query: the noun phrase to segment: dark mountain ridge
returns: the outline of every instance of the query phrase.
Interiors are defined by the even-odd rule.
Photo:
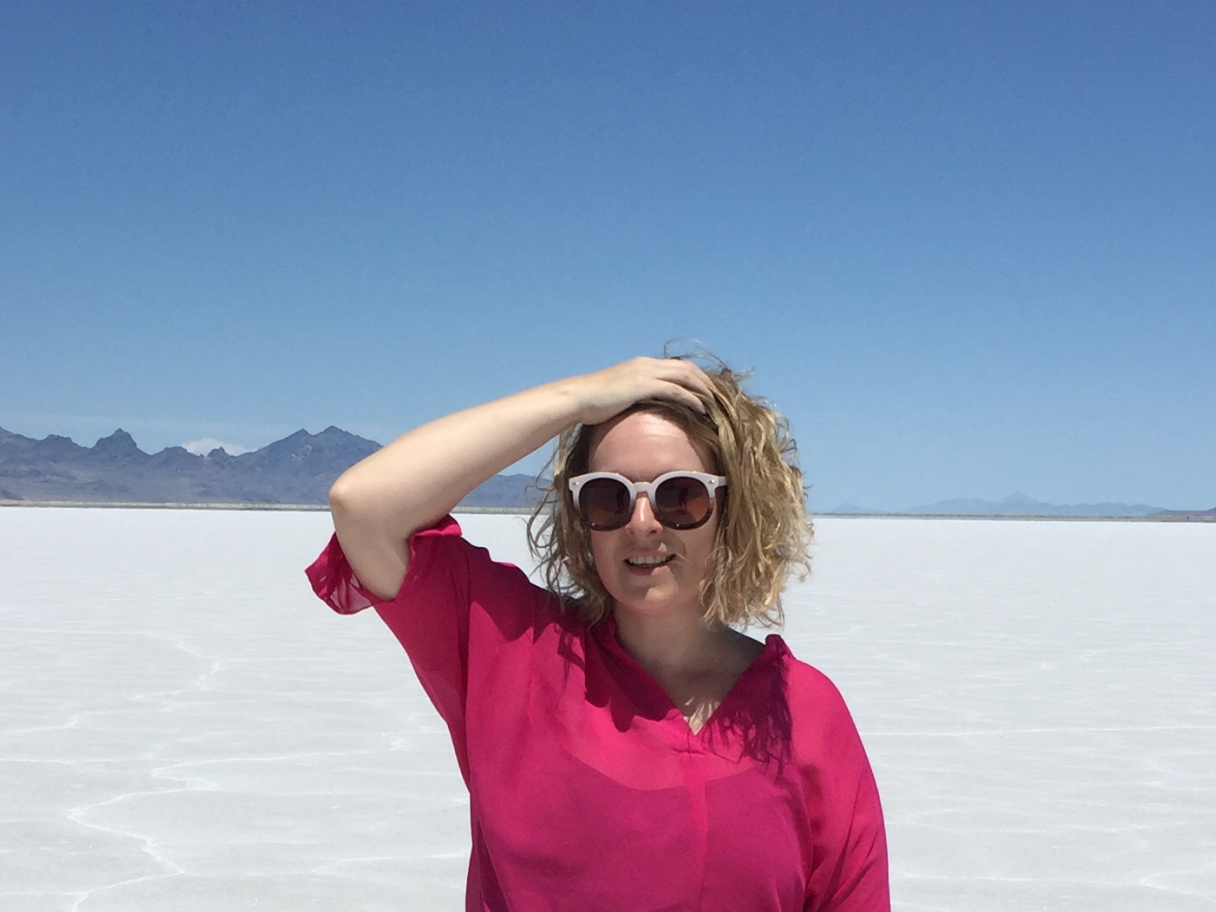
[[[82,447],[67,437],[51,435],[39,441],[0,428],[0,501],[24,502],[147,503],[325,505],[333,482],[347,468],[380,448],[381,444],[331,426],[315,435],[303,429],[257,450],[234,456],[219,448],[198,456],[177,445],[149,455],[140,449],[130,434],[120,428],[91,447]],[[1165,519],[1216,520],[1216,510],[1166,510],[1152,505],[1115,503],[1058,505],[1041,502],[1019,493],[999,501],[960,498],[911,508],[905,514],[1084,516],[1150,516]],[[543,494],[535,477],[517,474],[496,476],[477,488],[461,504],[467,507],[514,509],[532,507]],[[861,514],[876,512],[847,503],[829,512]]]
[[[914,514],[952,514],[1009,515],[1113,516],[1144,516],[1162,513],[1162,507],[1144,504],[1115,503],[1109,502],[1058,505],[1036,500],[1018,491],[1000,501],[991,501],[979,499],[954,499],[913,507],[906,512]]]
[[[1066,504],[1055,504],[1036,500],[1020,492],[998,501],[970,498],[949,499],[896,511],[875,510],[848,503],[839,505],[826,512],[842,515],[887,515],[1049,517],[1149,517],[1159,519],[1188,519],[1199,520],[1216,519],[1216,508],[1207,510],[1168,510],[1154,505],[1113,502]]]
[[[51,435],[39,441],[0,428],[0,501],[128,503],[211,503],[324,505],[330,488],[342,471],[380,448],[381,444],[331,426],[315,435],[302,430],[257,450],[233,456],[220,447],[205,455],[194,455],[178,445],[150,454],[141,451],[131,435],[120,428],[91,447],[82,447],[66,437]],[[524,475],[497,476],[465,498],[464,506],[515,507],[530,505],[539,497],[534,477]]]

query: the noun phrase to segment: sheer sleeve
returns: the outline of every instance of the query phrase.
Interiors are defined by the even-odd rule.
[[[803,776],[808,817],[815,832],[814,860],[806,892],[805,912],[890,912],[888,859],[883,816],[876,782],[857,729],[839,691],[816,671],[813,703],[804,702],[795,711],[795,724],[804,750],[819,760],[803,769]],[[811,670],[803,665],[801,677],[807,679]]]
[[[548,592],[534,586],[516,566],[494,562],[486,550],[466,542],[456,521],[449,516],[411,536],[409,565],[400,590],[392,599],[381,599],[361,586],[335,536],[306,572],[316,594],[337,613],[352,614],[372,606],[405,649],[425,691],[448,726],[463,773],[467,776],[467,716],[469,711],[470,667],[478,666],[474,679],[482,680],[505,662],[515,643],[528,643],[540,610],[548,604]]]
[[[355,575],[335,533],[321,554],[305,571],[314,593],[332,609],[339,614],[355,614],[382,600],[363,588]]]
[[[834,881],[835,894],[824,905],[817,907],[829,912],[888,912],[891,908],[887,849],[884,824],[875,781],[868,763],[852,784],[855,789],[851,807],[843,807],[849,821],[839,860],[839,875]]]

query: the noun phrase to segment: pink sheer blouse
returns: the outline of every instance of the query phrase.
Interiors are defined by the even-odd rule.
[[[406,650],[429,697],[448,726],[471,803],[472,850],[467,881],[467,910],[630,912],[636,910],[885,912],[890,909],[884,829],[877,788],[855,726],[839,693],[823,674],[794,658],[781,638],[774,634],[704,727],[694,734],[662,688],[618,644],[610,618],[589,629],[515,566],[494,562],[485,550],[467,543],[451,517],[412,537],[409,570],[397,597],[387,602],[360,588],[335,537],[307,573],[316,593],[340,614],[374,607]]]

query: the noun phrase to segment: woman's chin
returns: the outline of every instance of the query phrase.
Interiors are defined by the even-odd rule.
[[[639,619],[689,613],[700,615],[702,611],[696,598],[687,598],[674,587],[654,586],[641,591],[628,591],[615,594],[613,599],[614,613],[618,619],[623,615],[635,617]]]

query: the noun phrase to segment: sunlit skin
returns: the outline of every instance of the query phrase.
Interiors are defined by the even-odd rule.
[[[658,680],[695,729],[701,726],[763,646],[728,628],[711,629],[705,624],[698,589],[710,563],[719,519],[717,510],[707,523],[694,530],[670,530],[657,522],[645,493],[638,495],[630,522],[621,529],[591,533],[592,551],[599,577],[613,601],[613,612],[621,645]],[[606,423],[595,437],[589,457],[589,472],[615,472],[633,481],[649,481],[666,472],[681,470],[715,473],[715,468],[680,427],[653,413],[639,412]],[[630,558],[671,557],[668,562],[655,566],[631,566]]]

